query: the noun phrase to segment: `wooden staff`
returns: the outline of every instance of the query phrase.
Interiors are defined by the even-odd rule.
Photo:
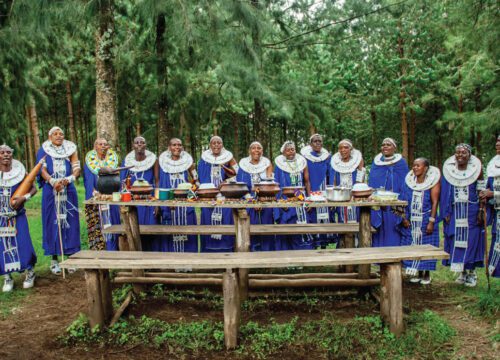
[[[483,213],[483,217],[484,237],[485,251],[484,258],[486,273],[488,292],[489,292],[491,287],[490,283],[489,266],[489,255],[487,237],[488,232],[487,215],[486,206],[484,206],[480,209]]]
[[[62,237],[62,233],[61,224],[59,216],[60,208],[60,193],[58,190],[56,197],[56,215],[58,230],[60,247],[62,259],[64,262],[64,253]],[[65,268],[63,268],[62,271],[63,275],[63,279],[65,279]]]
[[[14,193],[11,199],[11,206],[13,205],[13,201],[17,198],[25,195],[29,193],[37,176],[41,169],[45,160],[46,155],[42,157],[38,163],[29,173],[24,179]]]

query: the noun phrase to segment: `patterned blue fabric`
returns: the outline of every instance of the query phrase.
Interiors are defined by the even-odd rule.
[[[490,246],[488,259],[490,260],[490,264],[493,256],[493,250],[495,245],[495,241],[498,235],[497,232],[497,214],[498,210],[495,209],[494,204],[494,200],[489,202],[488,211],[489,218],[488,222],[491,226],[492,232],[492,236],[490,242]],[[487,184],[488,189],[494,191],[493,183],[495,178],[489,177]],[[492,275],[494,277],[500,277],[500,265],[497,265]]]

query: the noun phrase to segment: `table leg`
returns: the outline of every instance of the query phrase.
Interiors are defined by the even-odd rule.
[[[99,270],[99,277],[101,292],[102,303],[104,319],[107,324],[113,316],[112,294],[110,278],[109,270],[105,269],[106,270]]]
[[[138,221],[137,208],[134,206],[122,206],[120,210],[122,222],[125,228],[129,250],[132,251],[142,251],[142,245],[141,241],[139,225]],[[133,284],[134,293],[138,294],[144,290],[144,286],[140,284]],[[134,277],[144,277],[144,270],[134,269],[132,272]]]
[[[371,207],[360,207],[360,219],[359,224],[360,228],[359,235],[359,247],[372,247],[371,220]],[[358,266],[359,270],[358,274],[360,279],[370,279],[370,272],[371,264],[364,264]]]
[[[233,271],[233,269],[227,269],[223,276],[223,287],[224,309],[224,340],[227,350],[236,348],[241,316],[241,309],[240,296],[238,284],[238,273]]]
[[[236,229],[235,246],[235,252],[250,252],[250,217],[245,209],[234,209],[233,212],[235,225]],[[248,297],[248,279],[249,269],[238,269],[240,296],[241,301],[245,301]]]
[[[381,316],[385,323],[388,324],[391,332],[398,336],[402,334],[404,330],[403,315],[403,305],[402,286],[401,263],[394,263],[390,264],[381,264],[381,281],[380,308]]]
[[[99,270],[86,270],[85,275],[87,294],[89,322],[91,329],[98,325],[101,331],[105,324],[104,313],[102,301],[102,296],[100,283]]]

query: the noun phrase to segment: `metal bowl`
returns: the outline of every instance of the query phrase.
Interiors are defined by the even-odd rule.
[[[352,191],[352,194],[354,198],[367,198],[371,196],[373,192],[373,189],[368,189],[370,190],[356,191]]]
[[[337,202],[350,201],[352,189],[347,187],[327,187],[326,190],[326,195],[328,200],[330,201]]]

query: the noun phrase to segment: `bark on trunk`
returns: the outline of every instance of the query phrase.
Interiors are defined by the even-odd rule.
[[[39,132],[38,119],[36,109],[36,105],[34,101],[32,101],[29,107],[29,114],[30,120],[31,132],[33,139],[33,145],[35,149],[37,152],[41,145],[40,141]]]
[[[96,54],[95,58],[96,64],[96,132],[97,137],[104,137],[114,148],[118,149],[119,145],[119,137],[116,119],[116,89],[112,50],[113,46],[114,28],[113,10],[114,4],[114,0],[102,0],[98,2],[99,6],[99,26],[96,35]]]
[[[77,143],[76,135],[74,118],[73,105],[72,99],[71,82],[68,80],[66,83],[66,96],[67,102],[68,116],[69,138],[72,142]]]
[[[373,154],[377,154],[379,146],[378,145],[376,122],[377,122],[376,113],[373,107],[372,106],[370,113],[371,120],[372,126],[372,146]]]
[[[168,112],[169,108],[167,92],[168,83],[167,72],[167,65],[165,53],[164,38],[166,27],[166,23],[165,14],[164,13],[158,15],[156,23],[156,40],[157,70],[158,86],[160,91],[158,101],[158,148],[162,150],[168,148],[168,142],[170,135],[169,116]]]
[[[26,109],[27,132],[26,140],[27,161],[28,167],[29,169],[33,168],[35,160],[34,158],[35,152],[39,150],[37,149],[33,149],[32,135],[31,126],[29,106]]]
[[[235,112],[231,112],[231,116],[233,131],[233,136],[234,140],[233,145],[233,153],[237,158],[241,158],[240,148],[239,133],[238,118],[238,114]]]
[[[475,92],[475,110],[477,114],[481,111],[480,100],[481,96],[481,92],[480,87],[476,87]],[[481,151],[481,143],[482,135],[480,131],[477,131],[475,140],[476,144],[476,152],[479,154]]]
[[[400,103],[401,123],[402,145],[402,154],[404,158],[408,160],[409,151],[408,140],[408,126],[406,108],[406,91],[404,78],[406,75],[406,66],[402,62],[405,56],[404,51],[404,41],[401,35],[398,35],[398,49],[399,57],[401,61],[400,68],[400,75],[403,79],[401,81],[401,85],[399,97],[400,97]],[[402,33],[402,26],[400,21],[398,24],[400,34]]]
[[[416,130],[416,113],[414,109],[410,109],[410,132],[409,137],[410,135],[409,154],[409,159],[408,157],[409,164],[413,164],[414,158],[415,160],[416,148],[415,132]]]

